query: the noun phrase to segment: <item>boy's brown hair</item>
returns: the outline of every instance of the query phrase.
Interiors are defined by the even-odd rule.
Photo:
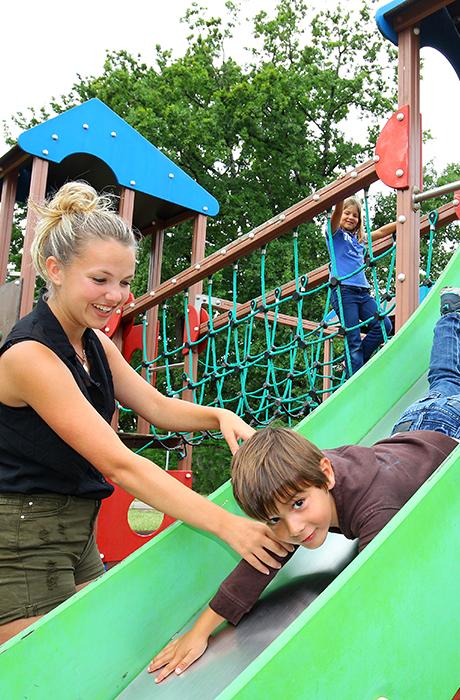
[[[239,448],[232,460],[232,485],[235,499],[246,514],[260,521],[266,521],[276,513],[275,500],[286,502],[296,493],[307,487],[327,488],[327,479],[321,468],[320,463],[324,455],[316,446],[296,432],[287,428],[269,428],[258,431]]]

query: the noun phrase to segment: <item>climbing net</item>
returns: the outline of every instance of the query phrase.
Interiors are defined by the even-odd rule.
[[[191,317],[191,308],[195,303],[186,291],[182,296],[181,309],[177,298],[168,300],[159,311],[158,345],[154,358],[146,355],[148,325],[144,318],[143,356],[137,368],[145,370],[147,381],[154,380],[158,388],[167,395],[180,398],[188,391],[187,397],[198,404],[229,408],[255,427],[263,427],[275,419],[281,419],[290,426],[313,410],[344,383],[351,373],[350,352],[347,333],[357,328],[364,334],[370,322],[379,321],[384,343],[389,340],[384,321],[395,309],[393,284],[396,248],[395,242],[381,254],[375,252],[371,234],[368,199],[366,192],[364,199],[365,225],[367,236],[365,262],[359,270],[366,269],[377,307],[376,314],[354,326],[347,327],[344,318],[341,285],[350,275],[339,278],[332,244],[331,213],[327,215],[326,233],[331,253],[329,271],[320,276],[302,270],[299,242],[303,234],[303,225],[291,232],[293,279],[270,290],[267,281],[267,262],[273,242],[250,256],[258,255],[258,273],[254,276],[254,259],[249,273],[260,280],[259,295],[245,299],[247,257],[234,264],[230,272],[231,298],[214,297],[215,275],[209,277],[198,300],[201,305],[201,314]],[[438,216],[436,211],[429,214],[430,232],[423,285],[426,291],[432,284],[430,276],[434,235]],[[220,439],[220,434],[201,433],[192,435],[180,434],[186,443],[196,444],[208,437]],[[172,434],[162,435],[152,427],[152,438],[165,442]],[[337,289],[338,315],[332,309],[332,289]],[[178,314],[182,316],[178,334]]]

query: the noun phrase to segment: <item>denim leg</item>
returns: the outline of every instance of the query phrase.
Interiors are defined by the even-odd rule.
[[[460,439],[460,313],[450,313],[441,317],[435,326],[428,379],[430,386],[429,394],[413,404],[406,409],[393,429],[393,433],[402,430],[434,430]]]
[[[384,341],[381,323],[378,319],[373,319],[370,323],[370,328],[362,342],[363,358],[363,364],[369,360],[373,353]],[[368,293],[364,292],[362,296],[362,300],[360,306],[360,320],[363,321],[373,316],[378,311],[377,302]],[[386,316],[383,320],[387,334],[391,333],[392,325],[390,319]]]
[[[460,394],[460,313],[454,312],[440,317],[435,327],[428,378],[430,386],[430,392],[435,391],[444,396]]]
[[[341,293],[344,321],[345,327],[350,328],[359,324],[359,292],[354,290],[352,286],[345,285],[341,287]],[[346,332],[346,338],[350,355],[352,375],[363,365],[363,358],[360,329],[356,328]],[[337,295],[337,291],[333,289],[332,298],[332,305],[339,319],[340,319],[340,313]]]

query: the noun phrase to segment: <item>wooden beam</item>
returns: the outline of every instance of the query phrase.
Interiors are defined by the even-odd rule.
[[[191,266],[195,268],[204,257],[205,253],[206,235],[207,217],[198,213],[194,220],[191,259]],[[190,378],[191,382],[196,381],[198,369],[198,353],[194,352],[184,355],[184,370],[186,375]],[[189,304],[195,305],[196,296],[201,294],[203,286],[202,280],[199,280],[189,287]],[[192,445],[187,445],[186,455],[178,464],[178,469],[192,469],[192,453],[193,449]],[[193,403],[194,397],[193,390],[189,389],[185,389],[182,394],[182,399]]]
[[[161,229],[157,229],[152,233],[149,266],[149,275],[148,280],[149,288],[156,288],[161,282],[161,277],[164,237],[164,231]],[[158,342],[157,324],[158,320],[158,306],[148,309],[146,316],[147,325],[146,344],[146,357],[153,358],[156,354],[156,350]],[[150,425],[142,416],[138,416],[137,427],[139,433],[148,433]],[[155,368],[151,367],[150,376],[154,385],[156,382],[156,377]],[[142,376],[147,380],[147,372],[143,367],[142,372]]]
[[[21,267],[21,277],[23,281],[20,314],[21,317],[27,314],[31,311],[33,306],[36,274],[34,269],[30,252],[32,241],[35,235],[35,228],[37,220],[37,216],[33,209],[29,205],[28,209],[26,227],[24,238],[23,251]],[[40,203],[45,199],[48,170],[48,161],[35,157],[33,158],[29,198],[36,203]]]
[[[306,290],[313,289],[323,284],[329,279],[329,265],[325,264],[308,273],[307,280]],[[438,227],[442,227],[458,219],[456,211],[456,205],[449,203],[439,209]],[[380,240],[373,245],[373,251],[376,256],[381,254],[390,249],[393,244],[393,237],[390,235]],[[281,291],[280,298],[285,298],[291,295],[296,289],[296,283],[294,279],[280,287]],[[238,305],[237,318],[240,318],[250,313],[250,301]],[[424,216],[421,221],[420,232],[421,235],[428,235],[430,228],[428,217]],[[213,326],[216,330],[223,326],[227,323],[227,319],[219,316],[213,320]],[[275,298],[274,289],[265,295],[266,303],[270,304],[274,302]],[[200,328],[200,333],[205,333],[207,329],[207,324],[203,324]],[[257,305],[262,304],[262,296],[255,299]]]
[[[6,280],[8,267],[9,255],[13,225],[14,208],[16,197],[18,174],[18,169],[10,171],[3,181],[2,192],[2,196],[0,206],[0,284],[4,284]]]
[[[279,313],[276,315],[272,310],[265,313],[262,312],[255,314],[255,317],[262,319],[266,317],[269,321],[274,322],[276,316],[277,323],[281,325],[296,328],[298,327],[298,317]],[[220,298],[212,303],[212,307],[224,311],[233,310],[234,306],[232,301]],[[302,319],[302,328],[308,332],[318,330],[318,323],[313,322],[306,319]],[[209,329],[209,323],[205,322],[200,325],[200,334],[206,333]],[[337,330],[327,328],[322,330],[324,335],[336,335]],[[236,312],[237,318],[241,318],[239,311],[243,304],[236,304]],[[215,327],[214,322],[220,316],[213,320],[213,327]],[[228,323],[227,318],[224,323]]]
[[[127,320],[155,305],[201,281],[215,272],[288,232],[297,226],[310,220],[319,214],[330,209],[335,203],[344,199],[362,188],[366,188],[378,179],[374,161],[368,161],[322,189],[269,220],[239,239],[233,241],[223,248],[200,262],[200,267],[192,266],[162,284],[158,289],[150,291],[135,300],[134,305],[124,309],[123,318]]]
[[[415,188],[421,189],[421,130],[420,107],[420,61],[419,38],[411,29],[404,29],[398,36],[398,58],[399,106],[409,105],[408,183],[408,188],[397,191],[396,266],[396,331],[406,322],[418,307],[419,301],[420,230],[420,211],[414,210],[412,198]]]

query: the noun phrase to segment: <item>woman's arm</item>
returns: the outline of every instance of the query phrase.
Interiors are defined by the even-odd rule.
[[[91,463],[107,478],[144,502],[193,526],[210,532],[223,539],[244,558],[260,571],[268,573],[266,565],[280,567],[265,548],[284,557],[288,548],[274,541],[267,526],[231,514],[191,490],[171,477],[155,464],[128,449],[108,424],[83,396],[68,369],[50,349],[34,341],[24,341],[8,349],[1,358],[1,378],[4,380],[10,401],[16,405],[30,405],[65,442]],[[40,368],[26,372],[25,367]]]
[[[340,226],[340,222],[342,217],[343,209],[343,201],[339,201],[335,206],[331,218],[331,230],[333,235],[337,231]]]
[[[102,343],[112,372],[116,397],[122,405],[130,408],[160,429],[183,431],[220,430],[233,453],[238,449],[238,439],[248,439],[255,431],[233,412],[220,408],[203,406],[186,401],[165,397],[141,377],[125,360],[122,355],[111,340],[101,332],[97,334]]]

